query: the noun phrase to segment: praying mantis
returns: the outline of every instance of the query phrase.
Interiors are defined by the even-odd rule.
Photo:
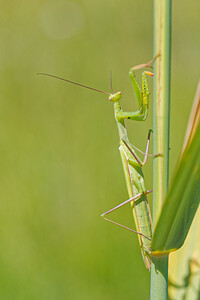
[[[86,86],[67,79],[44,73],[39,73],[37,74],[48,76],[62,80],[88,89],[109,95],[109,101],[114,102],[114,114],[118,129],[120,142],[119,149],[123,166],[127,188],[129,196],[129,199],[101,215],[106,220],[115,224],[138,234],[139,242],[142,255],[146,268],[150,271],[151,263],[151,250],[150,248],[152,236],[152,221],[151,214],[147,198],[147,194],[153,191],[149,190],[146,190],[144,182],[144,176],[141,168],[146,164],[148,155],[151,130],[149,130],[146,149],[143,162],[140,160],[135,151],[136,147],[131,144],[128,138],[125,122],[126,119],[138,121],[145,121],[148,115],[149,101],[149,93],[147,81],[147,75],[152,76],[154,74],[145,70],[142,74],[142,88],[140,88],[135,76],[135,71],[142,68],[151,67],[154,60],[150,61],[150,62],[136,66],[130,69],[129,76],[134,90],[138,105],[138,110],[133,112],[127,112],[123,111],[120,102],[122,95],[120,91],[116,93],[109,93]],[[128,203],[132,203],[131,204],[136,227],[136,231],[109,219],[106,216],[113,211]],[[157,154],[156,156],[161,154]],[[112,90],[112,83],[111,88]]]

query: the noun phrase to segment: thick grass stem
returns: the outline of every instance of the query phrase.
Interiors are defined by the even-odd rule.
[[[154,0],[154,57],[159,55],[154,64],[154,72],[155,76],[154,81],[154,102],[153,106],[154,114],[154,122],[153,126],[154,132],[154,153],[162,153],[164,157],[155,157],[154,160],[153,171],[154,175],[153,192],[153,228],[155,228],[156,223],[160,214],[164,200],[166,196],[168,188],[169,151],[169,121],[170,99],[170,82],[171,36],[171,0]],[[168,256],[157,257],[152,257],[151,280],[151,300],[162,300],[167,299],[168,279]]]

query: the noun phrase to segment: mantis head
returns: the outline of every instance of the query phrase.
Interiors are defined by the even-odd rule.
[[[110,94],[109,99],[109,101],[115,102],[120,100],[121,98],[122,93],[120,90],[119,92]]]

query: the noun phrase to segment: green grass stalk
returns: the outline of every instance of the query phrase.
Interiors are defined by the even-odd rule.
[[[166,196],[168,188],[169,154],[169,122],[170,100],[170,71],[171,49],[171,0],[154,0],[154,56],[159,55],[154,64],[154,72],[155,76],[154,81],[154,102],[153,106],[154,114],[153,128],[154,134],[154,153],[163,153],[163,157],[154,158],[153,171],[154,175],[153,192],[153,228],[155,228],[156,223],[160,214],[164,200]],[[168,289],[168,255],[160,257],[152,256],[151,281],[151,300],[162,300],[167,299]]]

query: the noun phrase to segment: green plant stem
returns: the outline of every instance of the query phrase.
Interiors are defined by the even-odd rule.
[[[154,122],[153,126],[154,134],[154,153],[162,153],[163,157],[154,158],[153,173],[154,173],[153,194],[153,228],[155,228],[156,223],[160,214],[164,200],[166,196],[168,188],[169,153],[169,121],[170,99],[170,71],[171,37],[171,0],[154,0],[154,56],[159,55],[155,62],[154,69],[155,78],[154,81]],[[167,299],[168,281],[168,255],[164,256],[152,256],[151,281],[151,300],[162,300]]]

